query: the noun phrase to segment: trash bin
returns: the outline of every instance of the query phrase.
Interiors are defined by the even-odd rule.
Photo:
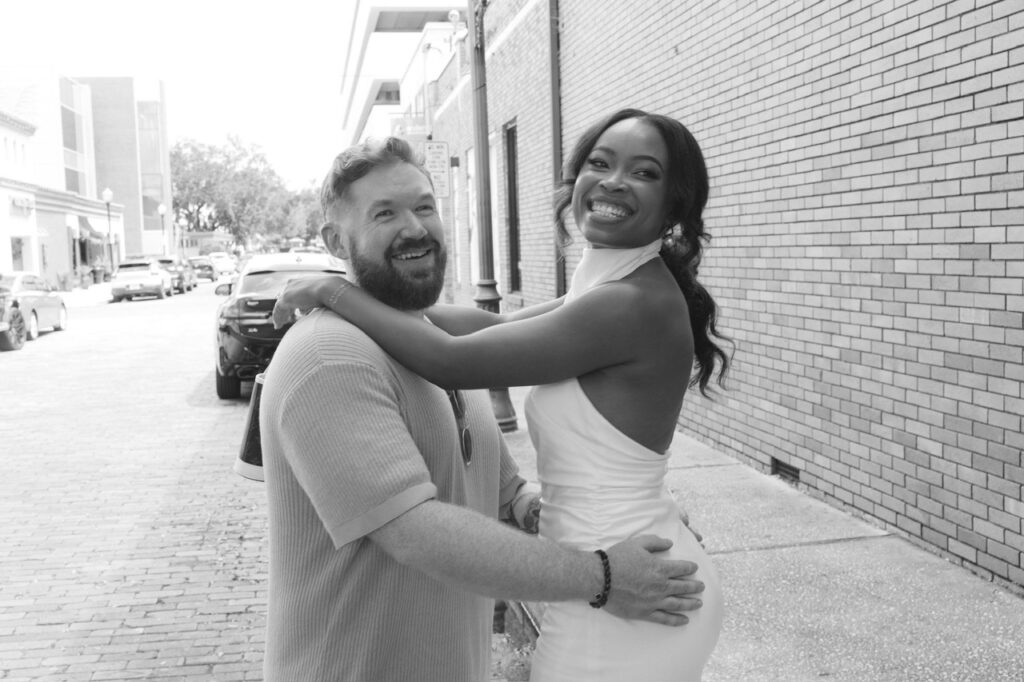
[[[99,284],[103,282],[104,268],[97,266],[92,269],[93,283]]]

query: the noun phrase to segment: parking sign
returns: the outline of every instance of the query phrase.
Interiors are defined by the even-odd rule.
[[[441,141],[424,141],[424,163],[425,167],[431,175],[436,197],[441,198],[448,198],[450,194],[450,160],[448,143]]]

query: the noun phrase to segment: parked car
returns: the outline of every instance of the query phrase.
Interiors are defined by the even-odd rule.
[[[226,252],[211,252],[208,256],[213,264],[216,275],[218,278],[236,273],[237,271],[237,263],[236,259]]]
[[[197,280],[202,279],[213,281],[217,279],[217,275],[212,262],[208,257],[200,256],[197,256],[187,259],[195,271]]]
[[[13,271],[0,275],[0,350],[19,350],[27,340],[33,340],[38,337],[41,329],[51,329],[55,331],[66,329],[68,321],[67,309],[61,294],[41,277],[31,272],[19,271]]]
[[[162,266],[157,258],[144,258],[130,259],[120,264],[111,284],[111,302],[115,303],[125,299],[130,300],[138,296],[155,296],[162,299],[168,296],[172,296],[175,290],[172,275]]]
[[[273,308],[279,294],[289,279],[321,275],[326,273],[345,274],[345,263],[328,254],[255,254],[247,262],[235,280],[219,283],[215,289],[215,294],[228,296],[217,310],[216,392],[219,398],[228,399],[239,398],[241,381],[251,381],[268,366],[287,328],[275,329],[271,317]]]
[[[196,275],[193,267],[188,261],[183,259],[178,256],[164,256],[157,259],[159,262],[172,276],[173,288],[180,293],[185,293],[192,290],[196,285]]]

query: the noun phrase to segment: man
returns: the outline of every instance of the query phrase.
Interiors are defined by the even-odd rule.
[[[607,559],[530,536],[498,522],[499,516],[523,525],[520,505],[524,483],[507,451],[485,393],[442,390],[398,364],[361,331],[327,310],[318,310],[298,320],[279,347],[265,377],[259,412],[270,521],[269,616],[264,674],[267,682],[301,682],[306,680],[476,682],[488,679],[493,597],[539,600],[596,600],[615,614],[680,625],[687,619],[677,612],[699,607],[699,582],[683,578],[697,568],[690,562],[655,559],[650,552],[667,548],[668,543],[648,536],[609,547]],[[353,147],[338,156],[323,184],[321,199],[326,221],[321,234],[331,253],[349,262],[352,279],[373,297],[417,317],[438,300],[445,271],[444,237],[429,178],[404,140],[390,139]]]

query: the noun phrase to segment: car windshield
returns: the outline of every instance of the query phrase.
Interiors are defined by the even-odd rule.
[[[326,269],[321,271],[312,271],[308,270],[298,271],[254,271],[247,274],[241,279],[238,290],[238,294],[261,294],[276,297],[289,279],[307,278],[327,274],[342,274],[340,271]]]

